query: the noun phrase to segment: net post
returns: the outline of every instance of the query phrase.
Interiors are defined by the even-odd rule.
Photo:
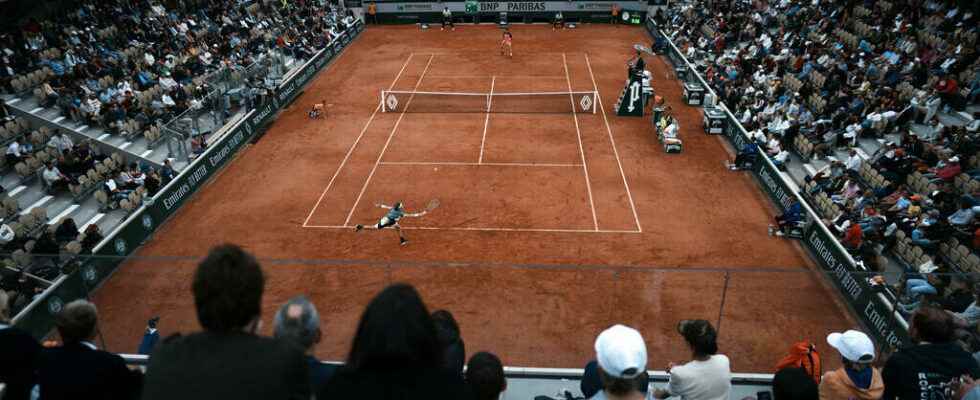
[[[384,89],[380,89],[380,99],[379,106],[384,114],[385,111],[386,113],[386,110],[384,100],[384,93],[385,93]]]
[[[599,101],[599,95],[597,90],[593,91],[593,101],[592,114],[596,114],[599,107],[600,106]]]

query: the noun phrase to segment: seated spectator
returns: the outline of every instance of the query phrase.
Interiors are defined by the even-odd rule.
[[[53,135],[49,141],[48,140],[47,146],[56,149],[60,153],[73,149],[74,143],[70,137],[63,131],[59,129],[56,129]]]
[[[7,164],[12,166],[24,160],[25,156],[25,152],[22,144],[22,140],[20,137],[16,137],[7,147],[5,155]]]
[[[678,331],[682,336],[692,352],[692,360],[682,365],[676,366],[672,363],[668,365],[667,371],[671,376],[666,390],[660,389],[655,391],[654,398],[663,399],[673,396],[679,396],[686,399],[728,399],[731,391],[731,376],[729,359],[725,356],[717,353],[717,333],[707,320],[683,320],[678,325]]]
[[[79,235],[79,231],[77,226],[73,218],[65,218],[58,226],[55,232],[55,236],[59,244],[60,243],[66,243],[76,239]]]
[[[965,228],[970,226],[975,217],[975,213],[971,204],[969,201],[961,200],[959,209],[947,218],[948,222],[953,226],[957,228]]]
[[[199,322],[205,331],[182,336],[176,335],[164,339],[153,353],[147,368],[143,399],[307,399],[310,395],[308,364],[299,348],[293,344],[255,335],[259,327],[261,303],[265,280],[260,266],[254,257],[234,245],[224,245],[213,248],[198,266],[193,279],[192,289]]]
[[[10,121],[15,120],[13,115],[6,104],[6,100],[0,97],[0,124]]]
[[[952,316],[937,308],[930,306],[923,306],[918,308],[911,318],[909,332],[915,345],[901,349],[890,357],[885,364],[882,375],[885,388],[883,399],[917,399],[944,398],[945,384],[953,378],[968,375],[975,378],[980,376],[980,369],[975,359],[954,342],[954,324]]]
[[[298,296],[289,300],[279,308],[274,318],[273,334],[275,338],[296,344],[305,351],[305,358],[309,368],[311,388],[318,388],[325,384],[335,372],[338,366],[322,363],[314,357],[314,348],[321,341],[322,333],[320,326],[320,317],[314,305],[305,296]]]
[[[86,228],[84,232],[85,236],[81,242],[83,252],[91,252],[97,244],[101,242],[104,238],[100,228],[97,224],[91,224]]]
[[[758,145],[753,141],[748,141],[738,153],[734,161],[729,168],[732,170],[746,169],[748,163],[754,162],[755,159],[758,153]]]
[[[173,169],[171,161],[168,157],[163,163],[163,166],[160,171],[160,176],[162,179],[161,185],[165,185],[174,179],[177,175],[176,171]]]
[[[40,344],[28,333],[11,325],[10,308],[11,302],[5,290],[0,289],[0,379],[6,386],[2,399],[9,400],[31,400],[30,390],[36,383],[35,373],[41,348]]]
[[[461,337],[460,329],[454,317],[449,311],[443,310],[438,310],[432,313],[432,318],[436,328],[438,340],[443,350],[443,365],[448,371],[462,373],[465,360],[465,345]]]
[[[405,284],[395,284],[383,290],[367,306],[358,325],[347,361],[328,383],[317,392],[317,399],[342,399],[355,398],[365,400],[389,399],[391,393],[399,393],[401,398],[412,399],[416,398],[453,400],[469,398],[470,394],[459,373],[442,369],[443,359],[435,324],[415,289]]]
[[[49,160],[45,165],[44,171],[42,173],[42,178],[44,179],[46,186],[50,188],[52,191],[67,190],[70,179],[66,176]]]
[[[598,335],[595,345],[598,375],[603,389],[590,398],[594,400],[619,399],[646,399],[646,394],[640,390],[648,385],[645,376],[647,360],[646,344],[638,331],[629,327],[621,325],[614,325]]]
[[[790,204],[782,215],[776,216],[775,218],[776,226],[770,225],[769,228],[769,234],[771,235],[784,236],[787,232],[785,228],[793,226],[802,220],[802,207],[800,203],[795,197],[791,197]]]
[[[486,352],[478,352],[471,357],[467,364],[465,376],[466,381],[475,400],[499,400],[502,394],[507,388],[507,382],[504,374],[503,365],[499,358],[494,354]]]
[[[870,338],[861,331],[849,330],[843,333],[831,333],[827,339],[828,344],[839,352],[842,358],[842,367],[836,370],[825,373],[819,385],[820,399],[825,400],[847,400],[852,399],[871,400],[880,399],[884,391],[884,386],[880,371],[870,364],[875,360],[875,350],[874,345]]]
[[[208,148],[203,134],[199,134],[192,137],[191,142],[191,147],[192,153],[194,157],[198,156],[204,152]]]
[[[95,305],[82,299],[67,303],[55,318],[55,324],[63,343],[62,346],[44,349],[41,355],[37,374],[41,400],[67,399],[133,399],[138,397],[142,376],[139,372],[128,369],[124,360],[118,355],[98,349],[93,342],[97,333],[98,315]]]

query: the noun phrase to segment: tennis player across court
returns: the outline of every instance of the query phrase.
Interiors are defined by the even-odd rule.
[[[386,228],[393,228],[399,234],[400,245],[404,246],[407,245],[408,241],[403,234],[399,221],[404,217],[420,217],[425,215],[439,206],[439,200],[435,199],[430,201],[426,208],[420,212],[410,213],[405,210],[402,202],[396,202],[391,206],[379,203],[375,205],[381,208],[389,210],[377,223],[369,227],[380,230]],[[358,223],[355,227],[356,232],[363,230],[365,226]]]

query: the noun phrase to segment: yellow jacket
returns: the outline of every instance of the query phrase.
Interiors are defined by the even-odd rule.
[[[882,397],[884,390],[884,385],[880,370],[874,368],[871,385],[868,389],[860,389],[855,386],[843,368],[825,373],[819,386],[819,392],[820,400],[876,400]]]

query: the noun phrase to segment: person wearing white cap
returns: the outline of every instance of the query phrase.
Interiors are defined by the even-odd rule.
[[[596,340],[595,345],[599,375],[603,390],[595,394],[591,399],[596,400],[614,399],[631,400],[642,400],[646,397],[640,387],[646,384],[646,370],[647,356],[645,342],[638,331],[626,326],[617,324],[601,332]]]
[[[831,333],[827,338],[827,343],[841,354],[843,366],[836,370],[830,371],[824,374],[821,380],[819,390],[821,400],[848,400],[852,399],[867,400],[880,399],[884,392],[884,385],[880,371],[871,365],[875,358],[875,347],[870,338],[862,332],[854,330],[849,330],[843,333]]]
[[[682,320],[678,325],[677,330],[685,340],[692,352],[692,361],[682,365],[669,364],[667,370],[670,375],[669,383],[666,389],[657,389],[654,394],[655,399],[664,399],[675,396],[685,400],[729,400],[731,389],[731,382],[730,361],[725,355],[717,354],[717,332],[707,320]]]

